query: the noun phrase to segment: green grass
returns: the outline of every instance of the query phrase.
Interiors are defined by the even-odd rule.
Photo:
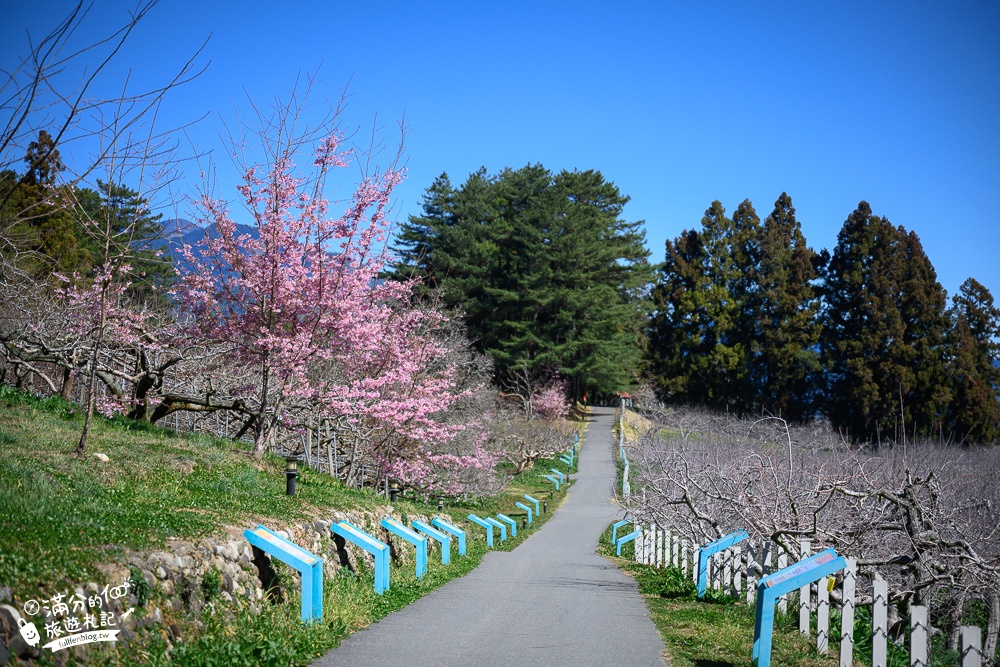
[[[722,595],[710,592],[706,599],[698,600],[693,582],[678,568],[656,568],[634,562],[631,543],[623,547],[622,558],[616,557],[610,541],[611,527],[601,536],[598,552],[614,562],[626,573],[634,577],[649,609],[650,616],[664,640],[669,663],[674,667],[752,667],[751,661],[754,627],[754,609]],[[771,664],[786,667],[829,667],[837,664],[835,647],[831,641],[831,656],[818,656],[814,644],[801,637],[796,630],[797,618],[779,614],[776,618]]]
[[[332,509],[377,511],[388,503],[372,490],[349,489],[326,475],[306,469],[300,475],[296,497],[285,496],[284,460],[266,455],[260,463],[248,457],[248,446],[229,441],[176,433],[123,419],[94,419],[85,460],[72,455],[82,427],[82,416],[59,398],[39,400],[0,386],[0,586],[11,587],[15,605],[45,593],[64,592],[87,581],[105,581],[99,565],[125,562],[127,553],[163,549],[171,539],[193,540],[210,535],[223,536],[222,525],[250,527],[258,522],[278,526],[328,516]],[[231,613],[217,596],[212,574],[194,593],[207,602],[199,615],[173,610],[161,591],[153,590],[149,604],[163,610],[163,623],[144,630],[129,644],[88,645],[89,665],[135,664],[228,665],[305,665],[355,631],[477,567],[487,549],[483,530],[469,525],[467,557],[459,557],[453,544],[451,565],[441,566],[438,554],[431,554],[428,574],[416,581],[412,567],[393,567],[391,589],[380,597],[373,592],[373,573],[362,566],[356,576],[346,571],[324,583],[324,618],[305,627],[300,621],[296,573],[278,562],[276,568],[288,595],[281,604],[263,604],[261,614]],[[500,496],[447,505],[446,510],[460,526],[469,512],[486,515],[502,512],[519,521],[517,536],[496,544],[497,551],[513,549],[548,520],[566,496],[567,485],[559,493],[542,477],[551,468],[566,469],[562,462],[543,461],[515,478]],[[524,511],[513,507],[527,493],[548,502],[548,512],[538,517],[527,531],[520,529]],[[392,505],[403,516],[434,513],[437,505],[403,499]],[[163,655],[171,625],[180,636],[168,658]],[[52,653],[46,650],[38,664],[51,664]],[[98,451],[111,458],[106,464],[92,455]]]

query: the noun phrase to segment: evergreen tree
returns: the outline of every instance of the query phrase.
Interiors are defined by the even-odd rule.
[[[165,292],[175,280],[171,257],[156,250],[162,235],[161,214],[151,214],[147,200],[136,191],[124,185],[105,182],[98,178],[96,190],[88,188],[77,189],[76,200],[77,223],[83,245],[93,257],[104,257],[107,253],[128,257],[132,276],[131,295],[141,300],[154,299],[161,302],[166,299]],[[111,247],[105,249],[107,242]]]
[[[446,172],[442,173],[424,193],[422,202],[423,216],[410,215],[396,236],[396,244],[393,249],[397,257],[393,270],[397,278],[406,279],[421,276],[425,285],[431,288],[439,287],[443,277],[448,275],[453,253],[448,245],[450,241],[448,231],[455,226],[455,201],[456,193]]]
[[[951,357],[948,364],[948,371],[954,393],[949,412],[948,426],[955,437],[965,443],[993,443],[1000,440],[1000,308],[995,307],[993,296],[987,288],[971,277],[962,284],[959,293],[953,299],[949,314],[952,324],[950,335]]]
[[[948,406],[952,399],[951,387],[946,375],[946,361],[949,325],[946,292],[937,280],[936,272],[916,233],[911,231],[907,234],[900,226],[899,231],[905,235],[904,276],[901,294],[901,311],[905,333],[903,341],[905,358],[909,360],[908,366],[910,371],[908,390],[903,392],[904,407],[902,411],[909,429],[924,433],[942,435]]]
[[[764,222],[760,237],[759,258],[750,288],[745,291],[744,318],[750,323],[752,352],[749,372],[757,408],[791,420],[802,421],[814,417],[818,399],[816,394],[820,370],[818,346],[820,327],[817,317],[819,303],[812,282],[817,276],[814,252],[808,247],[790,197],[783,192],[776,202],[773,210]]]
[[[463,310],[467,330],[480,349],[492,356],[499,376],[523,366],[541,376],[554,370],[569,378],[576,394],[599,387],[609,391],[624,388],[638,367],[646,286],[650,279],[641,223],[624,222],[619,216],[627,199],[598,172],[564,172],[554,175],[539,164],[515,170],[507,169],[492,178],[481,168],[456,191],[443,173],[425,193],[422,216],[411,216],[401,229],[395,248],[399,256],[393,277],[404,279],[419,274],[429,288],[438,288],[445,304]]]
[[[28,166],[21,182],[33,186],[38,185],[51,187],[55,185],[58,174],[65,169],[64,165],[54,139],[46,130],[40,130],[38,139],[29,143],[24,160]]]
[[[54,285],[60,283],[51,274],[69,275],[75,272],[86,272],[92,264],[92,257],[82,243],[71,211],[75,202],[66,187],[59,187],[57,183],[60,172],[65,168],[53,138],[47,131],[41,130],[37,140],[30,143],[24,158],[27,168],[20,177],[13,170],[5,170],[0,176],[0,228],[8,245],[2,249],[8,261],[34,279],[50,281]]]
[[[749,200],[742,202],[733,219],[727,217],[723,205],[715,200],[706,211],[699,232],[686,232],[673,243],[668,242],[666,260],[660,270],[660,283],[654,290],[654,315],[651,354],[653,371],[660,376],[661,394],[665,399],[694,403],[720,409],[745,411],[752,403],[748,371],[751,332],[744,325],[743,296],[748,290],[758,252],[759,220]]]
[[[700,308],[701,291],[704,280],[705,253],[700,234],[694,230],[685,230],[676,240],[666,240],[665,261],[657,267],[655,283],[652,292],[652,311],[648,333],[648,351],[649,369],[655,381],[657,392],[663,400],[680,404],[699,403],[705,398],[695,393],[696,361],[707,353],[704,332],[704,322]]]
[[[652,279],[641,221],[626,221],[620,217],[629,199],[597,171],[561,172],[554,180],[555,206],[546,243],[542,248],[551,279],[539,288],[544,337],[551,344],[547,355],[541,355],[539,362],[557,367],[573,384],[577,396],[588,386],[613,390],[628,387],[641,363],[645,326],[648,315],[648,286]]]
[[[903,227],[894,227],[886,218],[874,216],[868,203],[862,201],[843,226],[836,247],[823,272],[822,351],[828,373],[827,412],[835,427],[858,440],[904,439],[910,433],[924,434],[939,431],[948,389],[939,363],[943,358],[943,318],[944,292],[915,234],[908,234]]]

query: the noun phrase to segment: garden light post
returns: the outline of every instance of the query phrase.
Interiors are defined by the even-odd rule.
[[[286,468],[285,472],[286,476],[286,496],[296,496],[296,479],[298,475],[298,467],[299,457],[295,454],[286,456]]]

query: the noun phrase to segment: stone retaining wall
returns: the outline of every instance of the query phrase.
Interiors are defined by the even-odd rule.
[[[119,643],[128,644],[140,632],[160,633],[169,646],[181,638],[181,628],[168,619],[196,617],[210,598],[212,604],[222,604],[229,613],[258,613],[265,595],[251,545],[243,536],[243,531],[256,525],[225,526],[226,536],[203,538],[197,541],[169,540],[164,548],[149,552],[129,552],[123,562],[103,566],[104,582],[88,582],[77,587],[74,592],[85,597],[101,594],[109,586],[118,586],[130,579],[133,567],[140,572],[150,594],[149,600],[142,612],[128,615],[119,625]],[[372,555],[349,544],[339,554],[329,526],[344,519],[389,545],[393,568],[413,565],[413,547],[380,526],[382,517],[390,516],[408,525],[390,505],[384,511],[373,513],[364,511],[332,512],[330,518],[288,525],[270,523],[265,526],[322,558],[326,577],[333,577],[343,566],[355,571],[360,558],[370,571],[374,567]],[[28,645],[20,635],[18,619],[34,622],[41,634],[46,619],[41,615],[30,617],[12,605],[8,591],[6,600],[0,592],[0,667],[14,657],[30,660],[40,655],[39,650]],[[114,614],[117,620],[129,607],[139,609],[137,590],[132,586],[128,595],[113,599],[105,595],[102,609]],[[219,579],[220,590],[206,595],[203,584],[209,572]],[[69,649],[77,659],[86,660],[87,645]],[[439,546],[434,540],[428,540],[428,554],[436,553]],[[429,522],[432,516],[414,515],[406,518]],[[65,661],[67,650],[56,653],[58,664]],[[49,641],[43,633],[39,647]]]

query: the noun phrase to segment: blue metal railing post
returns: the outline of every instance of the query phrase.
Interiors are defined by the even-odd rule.
[[[439,542],[441,546],[441,561],[442,565],[446,565],[450,563],[450,549],[451,537],[444,532],[430,526],[425,523],[414,519],[411,523],[414,528]]]
[[[463,556],[466,555],[466,532],[441,518],[436,518],[431,521],[431,525],[455,537],[458,541],[458,547],[459,555]]]
[[[415,556],[415,576],[419,579],[427,572],[427,542],[426,537],[420,535],[409,528],[389,517],[384,517],[381,522],[381,525],[392,533],[414,545],[416,553]]]

